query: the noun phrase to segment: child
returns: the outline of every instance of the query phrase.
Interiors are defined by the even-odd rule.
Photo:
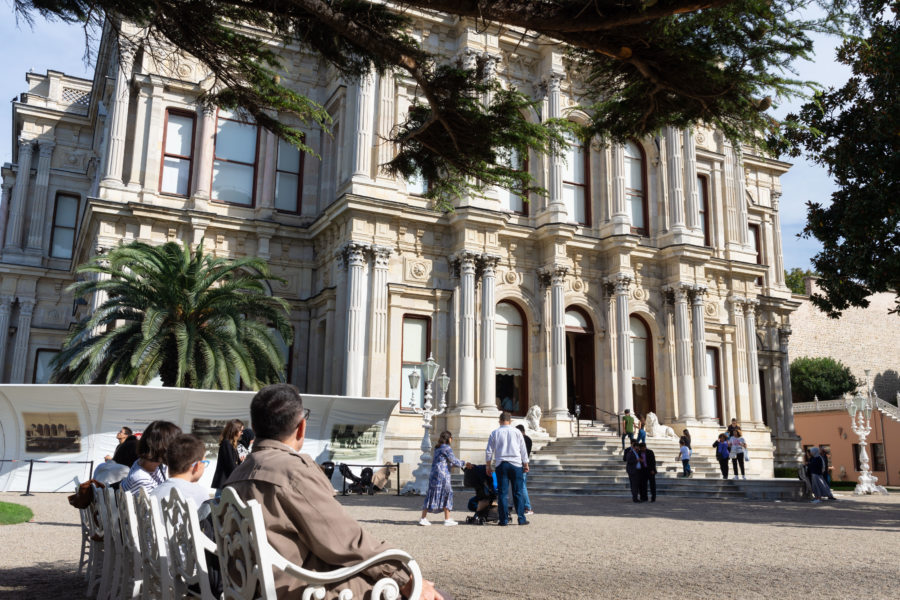
[[[204,459],[206,450],[203,442],[196,436],[189,434],[182,434],[175,438],[170,444],[167,450],[167,460],[169,475],[169,479],[156,487],[150,495],[160,499],[167,498],[172,488],[177,488],[185,500],[192,501],[198,511],[198,516],[201,521],[209,512],[209,507],[206,503],[209,499],[209,490],[198,483],[205,471],[205,467],[210,462]]]
[[[442,431],[435,447],[428,489],[426,495],[419,525],[424,526],[432,525],[426,518],[428,511],[437,513],[442,510],[444,514],[444,526],[454,526],[458,523],[450,518],[450,512],[453,506],[453,494],[451,485],[450,468],[454,466],[467,469],[471,468],[471,464],[458,459],[454,455],[451,448],[452,436],[450,431]]]
[[[678,456],[683,465],[683,477],[692,477],[692,470],[690,464],[691,451],[684,439],[679,440],[680,448],[680,452]]]

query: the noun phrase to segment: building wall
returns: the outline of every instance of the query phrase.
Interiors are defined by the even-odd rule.
[[[859,437],[852,432],[850,415],[844,410],[827,410],[819,412],[796,412],[795,417],[796,429],[801,438],[804,447],[825,444],[831,446],[832,479],[839,481],[856,481],[860,473],[855,469],[853,445],[859,443]],[[885,469],[871,472],[878,480],[878,485],[900,486],[900,422],[887,416],[878,410],[872,412],[871,431],[866,440],[868,444],[882,444],[885,452]],[[871,447],[868,452],[870,459],[870,469],[874,469]]]
[[[90,93],[88,105],[73,112],[71,104],[46,105],[27,97],[13,106],[21,148],[42,148],[45,140],[69,143],[74,126],[84,165],[70,173],[50,168],[51,183],[69,177],[81,200],[78,234],[71,262],[48,257],[49,240],[31,253],[21,242],[6,244],[0,264],[0,333],[7,305],[11,324],[33,299],[36,325],[63,335],[69,324],[93,307],[77,305],[62,289],[74,279],[71,268],[96,254],[128,241],[204,243],[213,254],[224,256],[260,255],[285,282],[272,288],[291,303],[295,330],[288,378],[305,392],[397,397],[404,406],[392,420],[389,446],[415,457],[421,436],[419,417],[407,411],[401,376],[404,315],[430,318],[428,347],[452,380],[439,426],[451,429],[462,456],[479,460],[486,435],[497,423],[494,323],[497,302],[511,302],[523,313],[526,348],[521,409],[539,405],[549,436],[571,436],[570,413],[577,401],[611,423],[626,408],[656,411],[663,423],[690,427],[698,447],[706,447],[730,418],[739,418],[757,450],[753,468],[771,474],[772,464],[792,464],[798,458],[786,372],[793,301],[783,279],[779,217],[780,177],[790,165],[732,147],[717,131],[667,129],[657,137],[634,141],[643,157],[647,223],[638,229],[628,208],[624,146],[594,143],[586,150],[586,214],[580,223],[564,196],[565,166],[561,158],[530,154],[527,167],[550,194],[532,196],[521,214],[504,207],[499,191],[453,199],[454,212],[438,213],[405,182],[388,178],[377,166],[391,159],[391,146],[382,142],[415,99],[415,84],[400,76],[374,74],[357,82],[343,82],[314,57],[284,47],[291,67],[283,79],[323,104],[333,117],[332,135],[308,129],[307,140],[322,158],[304,157],[302,206],[295,214],[274,209],[278,139],[264,130],[258,133],[253,205],[244,207],[215,201],[211,189],[217,113],[197,105],[203,68],[171,52],[159,63],[152,52],[116,53],[116,41],[108,33],[101,42],[96,79],[70,83]],[[543,102],[532,118],[586,118],[575,108],[580,79],[565,70],[562,49],[523,41],[518,35],[484,36],[475,23],[430,18],[427,41],[461,64],[491,63],[490,73]],[[180,197],[159,190],[167,109],[194,116],[190,193]],[[640,318],[648,329],[649,404],[635,404],[630,317]],[[22,162],[4,165],[4,204],[13,216],[18,206],[45,202],[35,182],[48,171],[33,161],[34,181],[17,188]],[[594,386],[572,395],[572,363],[590,349]],[[566,310],[577,310],[589,320],[578,350],[567,351]],[[28,319],[8,350],[26,358],[37,350]],[[717,350],[718,403],[711,394],[706,348]],[[34,85],[55,89],[63,74],[33,75]],[[4,380],[25,381],[27,367],[14,363]],[[705,178],[708,202],[704,212],[697,175]],[[709,242],[701,229],[705,212]]]
[[[884,400],[895,402],[900,389],[900,318],[887,312],[895,307],[896,295],[892,293],[880,293],[870,296],[868,308],[850,308],[844,311],[840,319],[832,319],[815,307],[809,300],[809,295],[818,291],[814,278],[806,278],[806,296],[793,296],[802,302],[792,318],[791,357],[831,357],[845,364],[861,382],[865,381],[865,370],[870,370],[870,382],[877,395]]]

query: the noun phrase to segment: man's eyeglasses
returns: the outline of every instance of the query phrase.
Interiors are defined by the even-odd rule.
[[[192,468],[197,465],[199,464],[203,464],[205,467],[210,465],[210,460],[201,460],[199,461],[195,461],[192,466]]]
[[[310,410],[311,409],[305,408],[303,410],[303,420],[308,420],[310,416]]]

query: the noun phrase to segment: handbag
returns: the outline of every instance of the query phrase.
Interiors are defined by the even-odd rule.
[[[744,460],[745,462],[749,462],[750,460],[749,453],[747,448],[744,448]]]

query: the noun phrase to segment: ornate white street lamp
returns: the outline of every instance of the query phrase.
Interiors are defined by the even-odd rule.
[[[847,409],[851,419],[851,429],[859,438],[859,452],[860,472],[857,485],[854,490],[854,495],[859,495],[877,493],[888,494],[882,486],[877,485],[877,478],[873,476],[869,469],[869,458],[866,448],[867,444],[865,440],[871,430],[870,416],[875,404],[869,384],[869,370],[865,370],[866,376],[866,396],[859,392],[847,399]]]
[[[441,401],[439,410],[432,410],[432,385],[439,367],[431,355],[423,366],[423,372],[425,380],[425,398],[423,408],[412,405],[411,409],[424,417],[422,426],[424,430],[421,446],[422,453],[417,467],[413,472],[414,481],[408,482],[401,493],[412,493],[423,495],[427,492],[428,482],[430,477],[432,458],[432,443],[430,435],[433,418],[442,415],[446,410],[446,395],[450,382],[450,378],[445,371],[437,380],[442,393]],[[415,389],[419,382],[418,372],[414,371],[409,374],[411,386]],[[413,373],[415,373],[415,385],[413,385]]]

